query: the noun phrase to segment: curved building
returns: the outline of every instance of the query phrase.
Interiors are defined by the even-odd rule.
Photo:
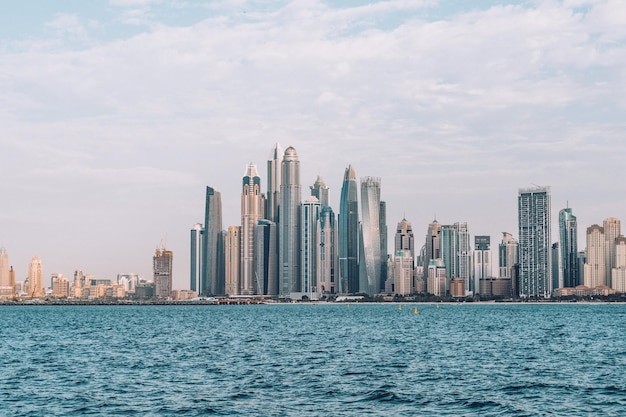
[[[365,276],[360,278],[360,292],[365,292],[370,295],[375,295],[381,291],[381,272],[382,268],[381,264],[380,207],[380,178],[365,177],[361,179],[361,198],[362,220],[362,236],[363,252],[365,256]]]

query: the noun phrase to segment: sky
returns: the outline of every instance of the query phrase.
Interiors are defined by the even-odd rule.
[[[490,235],[494,256],[503,231],[517,235],[517,190],[536,185],[552,187],[552,240],[556,242],[558,211],[569,205],[579,220],[579,249],[585,249],[585,228],[608,217],[626,218],[626,184],[623,167],[626,160],[626,8],[619,0],[458,1],[454,0],[328,1],[57,0],[0,1],[0,244],[6,247],[18,281],[25,278],[33,254],[42,259],[46,280],[55,271],[71,277],[76,268],[105,279],[132,272],[151,279],[154,250],[162,244],[174,252],[174,288],[189,288],[189,230],[203,219],[205,186],[212,186],[223,194],[224,227],[240,224],[241,181],[248,163],[256,164],[266,191],[266,162],[275,143],[296,148],[300,160],[303,200],[319,174],[330,188],[331,204],[337,213],[344,169],[351,163],[359,177],[380,177],[391,237],[402,217],[411,221],[419,247],[433,218],[444,224],[467,221],[471,235]]]

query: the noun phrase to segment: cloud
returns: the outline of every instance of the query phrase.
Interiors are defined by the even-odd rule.
[[[528,183],[557,184],[562,200],[585,189],[604,190],[607,201],[615,191],[626,191],[622,182],[613,181],[615,161],[626,154],[624,111],[626,106],[626,63],[624,13],[616,1],[541,1],[511,5],[494,2],[493,6],[431,18],[440,5],[430,2],[380,2],[358,7],[335,7],[319,1],[299,1],[280,4],[257,2],[211,3],[200,22],[180,26],[164,22],[170,3],[116,2],[115,22],[150,24],[136,35],[95,40],[84,48],[24,48],[18,52],[0,50],[0,115],[4,129],[0,145],[9,148],[13,158],[11,194],[20,188],[46,190],[60,212],[74,201],[97,200],[99,214],[121,197],[142,199],[129,217],[145,212],[142,220],[185,235],[171,241],[177,253],[186,253],[186,229],[201,219],[203,184],[214,186],[224,195],[225,224],[238,224],[239,187],[245,164],[251,161],[262,169],[273,142],[296,146],[301,159],[303,189],[321,173],[331,188],[331,201],[336,209],[344,167],[352,163],[359,174],[383,177],[383,197],[387,196],[390,224],[405,211],[417,230],[438,210],[454,221],[472,217],[478,230],[515,230],[515,188]],[[75,15],[58,15],[48,29],[80,34],[81,19]],[[120,235],[130,224],[117,204]],[[163,205],[172,210],[171,219],[162,224]],[[595,216],[594,208],[581,201],[580,210]],[[34,208],[30,194],[19,195]]]

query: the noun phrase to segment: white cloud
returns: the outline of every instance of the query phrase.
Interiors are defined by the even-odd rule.
[[[433,21],[423,18],[436,3],[402,1],[377,3],[363,7],[337,9],[316,1],[295,1],[283,7],[255,7],[255,3],[211,4],[210,16],[193,26],[169,27],[158,21],[160,4],[116,2],[124,22],[150,23],[150,30],[126,39],[102,41],[80,51],[33,49],[18,53],[0,52],[0,115],[5,129],[0,144],[8,145],[22,167],[36,162],[38,169],[16,176],[10,191],[15,195],[21,185],[67,191],[73,200],[93,188],[101,190],[101,211],[123,194],[147,200],[128,215],[134,219],[137,211],[147,211],[141,220],[181,232],[184,237],[170,241],[185,263],[187,228],[201,219],[203,182],[219,188],[225,200],[225,225],[238,222],[239,181],[247,162],[254,161],[262,171],[271,144],[295,145],[301,158],[303,189],[320,173],[331,187],[332,201],[337,201],[344,167],[351,162],[359,175],[381,176],[389,203],[389,225],[405,211],[418,231],[437,211],[453,217],[444,222],[475,218],[473,229],[497,236],[501,229],[514,231],[516,187],[533,182],[558,184],[563,196],[591,187],[626,191],[607,163],[626,154],[623,138],[626,89],[623,11],[613,1],[565,2],[541,1],[519,6],[498,5]],[[49,28],[78,31],[81,20],[75,16],[58,17]],[[168,202],[172,218],[162,224],[162,198],[172,194],[183,203]],[[114,206],[120,222],[118,234],[130,226],[119,206]],[[510,207],[501,207],[502,196],[492,195],[508,189]],[[381,15],[397,12],[403,16],[381,23]],[[494,214],[490,211],[513,210],[513,214]],[[63,208],[63,197],[54,198],[54,203]],[[580,210],[595,211],[580,201]],[[161,210],[148,211],[149,203]]]

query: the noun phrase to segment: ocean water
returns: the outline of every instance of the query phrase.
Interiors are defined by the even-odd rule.
[[[270,416],[403,416],[426,415],[449,416],[626,415],[626,305],[602,304],[537,305],[473,304],[403,304],[357,305],[306,305],[210,306],[0,306],[0,416],[112,415],[161,416],[249,415]]]

